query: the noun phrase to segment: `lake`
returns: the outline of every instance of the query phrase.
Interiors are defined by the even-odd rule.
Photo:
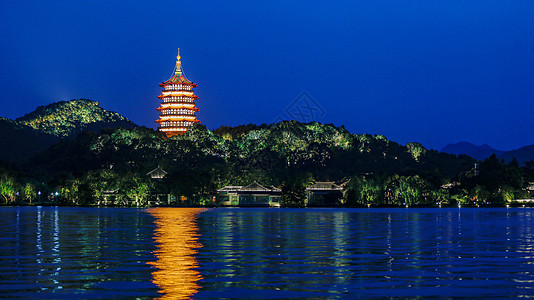
[[[391,297],[505,297],[534,296],[534,208],[351,209],[201,208],[157,208],[143,209],[121,208],[19,207],[1,207],[0,212],[0,293],[1,297],[59,299],[82,298],[140,298],[197,299],[248,298],[252,299],[317,298],[341,299]]]

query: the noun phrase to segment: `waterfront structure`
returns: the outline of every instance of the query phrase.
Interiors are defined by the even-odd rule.
[[[237,191],[244,187],[242,186],[226,186],[216,191],[217,195],[216,200],[217,204],[223,206],[238,206],[239,204],[239,197]]]
[[[317,182],[305,189],[307,194],[306,201],[306,206],[335,206],[340,204],[343,196],[343,187],[332,182]]]
[[[273,186],[266,187],[255,182],[246,186],[226,186],[216,191],[218,192],[216,199],[218,205],[225,206],[257,206],[278,207],[280,206],[281,190]]]
[[[180,135],[184,133],[195,123],[201,123],[196,118],[195,113],[199,111],[194,102],[198,98],[194,93],[193,88],[198,86],[186,78],[182,70],[181,63],[181,57],[178,50],[175,66],[172,77],[159,85],[163,88],[162,93],[157,97],[162,100],[160,105],[157,109],[160,113],[159,119],[155,121],[159,124],[158,130],[164,133],[169,137],[176,135]]]

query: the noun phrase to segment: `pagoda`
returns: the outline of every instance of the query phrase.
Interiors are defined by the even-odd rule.
[[[159,85],[163,88],[162,94],[157,97],[161,99],[161,104],[157,109],[160,113],[159,119],[155,121],[159,124],[158,130],[165,133],[169,137],[176,135],[180,135],[184,133],[195,123],[201,123],[196,118],[195,113],[200,110],[195,107],[194,100],[198,99],[192,89],[198,86],[186,78],[182,71],[179,50],[179,48],[175,68],[172,77]]]

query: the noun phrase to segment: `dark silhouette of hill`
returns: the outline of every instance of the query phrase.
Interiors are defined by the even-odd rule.
[[[59,140],[58,137],[38,131],[30,127],[15,121],[4,118],[0,118],[0,139],[2,142],[2,147],[0,147],[0,160],[14,163],[24,161],[30,157],[43,151]]]
[[[459,143],[445,145],[445,147],[441,149],[441,152],[458,155],[464,154],[472,157],[476,159],[481,160],[485,159],[489,157],[493,154],[499,156],[505,152],[503,151],[497,150],[486,144],[478,146],[474,144],[467,142],[457,142]]]
[[[44,106],[40,106],[34,111],[14,120],[4,118],[0,118],[0,136],[3,145],[0,149],[0,160],[13,163],[25,161],[30,157],[43,151],[63,138],[74,138],[79,134],[86,131],[98,132],[103,129],[108,128],[132,128],[138,126],[133,123],[116,112],[108,111],[99,106],[98,102],[85,99],[79,100],[63,101],[54,103]]]
[[[508,162],[512,161],[515,158],[520,164],[524,164],[524,163],[529,161],[534,160],[534,145],[530,145],[514,150],[505,152],[499,156],[501,158]]]
[[[494,154],[499,158],[504,159],[504,161],[509,162],[515,158],[521,164],[534,159],[534,145],[530,145],[514,150],[509,151],[505,151],[497,150],[486,144],[478,146],[468,142],[461,142],[454,144],[449,144],[440,150],[446,153],[460,155],[467,155],[474,158],[478,160],[483,160],[488,158]]]

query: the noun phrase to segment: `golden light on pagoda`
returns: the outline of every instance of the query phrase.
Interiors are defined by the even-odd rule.
[[[157,249],[154,253],[157,260],[149,263],[156,269],[152,272],[153,279],[153,283],[159,287],[163,299],[190,299],[200,288],[197,282],[203,278],[196,269],[198,264],[195,258],[196,250],[203,246],[198,242],[199,230],[196,221],[197,215],[206,209],[198,208],[153,208],[147,210],[155,219],[156,228],[155,231],[155,240]]]
[[[199,109],[194,105],[194,100],[198,99],[193,90],[197,85],[186,78],[182,71],[181,62],[181,58],[178,48],[178,53],[174,71],[170,79],[160,84],[163,89],[161,93],[158,97],[161,101],[161,105],[157,109],[160,113],[160,117],[156,121],[159,125],[158,130],[165,133],[168,137],[185,133],[194,123],[200,123],[195,114]]]

